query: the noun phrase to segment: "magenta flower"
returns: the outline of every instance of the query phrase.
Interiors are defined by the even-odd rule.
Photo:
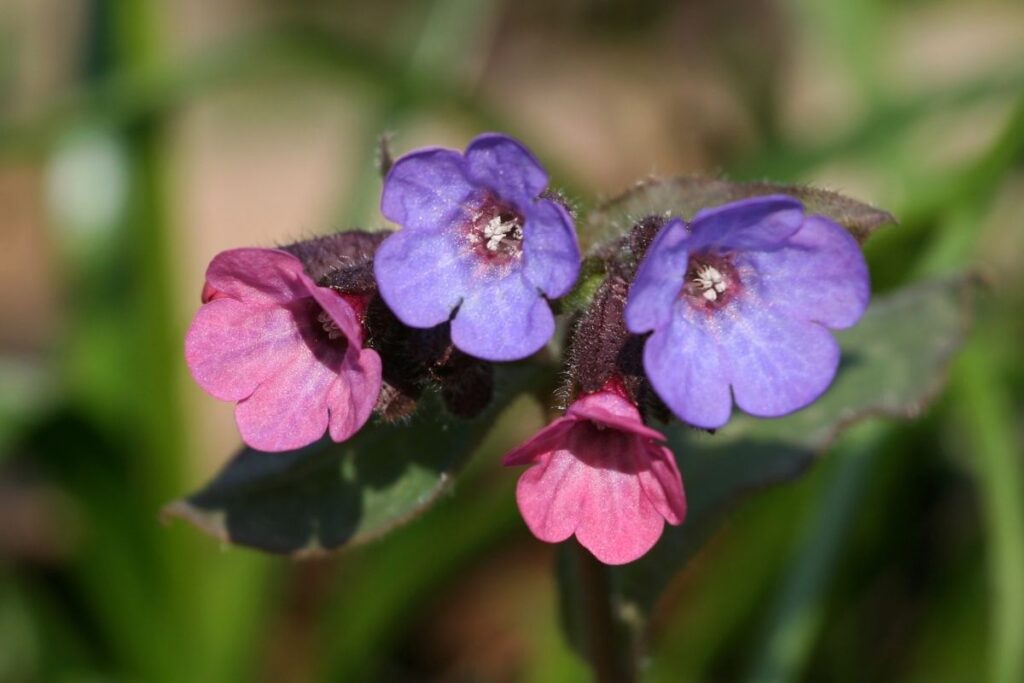
[[[842,227],[822,216],[806,216],[801,202],[786,196],[770,196],[745,200],[698,212],[689,226],[680,220],[668,221],[651,244],[630,291],[625,314],[627,329],[636,334],[653,331],[644,348],[644,369],[656,392],[680,419],[703,428],[720,428],[730,417],[733,397],[740,408],[754,416],[777,417],[809,405],[829,387],[838,367],[841,351],[830,330],[853,326],[865,311],[870,297],[868,270],[858,244]]]
[[[665,522],[678,526],[686,516],[686,502],[681,478],[671,451],[659,443],[665,436],[645,426],[636,406],[611,387],[577,399],[566,413],[502,459],[505,465],[532,465],[520,478],[517,487],[517,501],[521,514],[535,537],[547,542],[560,542],[575,534],[579,542],[605,564],[624,564],[643,556],[660,537]]]
[[[186,359],[193,376],[202,388],[218,399],[237,402],[235,416],[243,441],[260,451],[281,451],[299,448],[319,439],[328,429],[333,440],[344,441],[361,428],[368,419],[381,388],[381,362],[376,352],[362,347],[362,329],[354,304],[335,291],[317,286],[306,274],[300,261],[288,252],[272,249],[248,248],[220,252],[208,267],[201,306],[186,337]]]
[[[554,333],[554,318],[546,299],[566,295],[576,280],[581,262],[572,218],[558,202],[539,198],[549,182],[545,171],[524,145],[504,135],[486,134],[473,139],[464,155],[450,149],[428,148],[405,155],[394,164],[385,180],[381,204],[382,214],[402,227],[381,244],[375,257],[375,273],[382,297],[402,322],[412,327],[429,328],[452,319],[451,336],[455,347],[484,360],[503,361],[523,358],[539,350]]]

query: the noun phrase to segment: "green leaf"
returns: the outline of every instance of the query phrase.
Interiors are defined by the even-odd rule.
[[[683,526],[669,528],[655,549],[642,559],[617,571],[624,597],[648,610],[665,586],[717,526],[727,511],[756,490],[794,479],[807,470],[817,456],[823,453],[843,430],[867,417],[915,418],[942,388],[950,358],[962,344],[967,328],[973,281],[965,277],[919,283],[875,301],[858,326],[837,334],[844,354],[836,381],[821,399],[802,411],[780,419],[762,420],[739,414],[714,436],[675,423],[666,432],[681,469],[688,498],[688,514]]]
[[[376,537],[422,513],[439,498],[485,436],[500,412],[517,396],[539,384],[547,374],[542,367],[524,365],[504,367],[499,374],[499,394],[489,408],[475,420],[454,422],[440,415],[440,409],[429,401],[409,423],[370,425],[346,443],[337,444],[326,438],[302,449],[283,453],[267,453],[244,447],[217,476],[201,490],[164,508],[164,515],[186,519],[204,531],[224,541],[273,553],[312,557]]]
[[[675,423],[664,430],[681,469],[688,501],[688,515],[682,526],[668,527],[659,542],[647,555],[632,564],[608,568],[612,590],[611,601],[620,625],[635,635],[634,644],[643,642],[642,628],[657,599],[733,508],[756,491],[792,480],[804,473],[847,427],[870,417],[914,418],[941,389],[951,357],[963,342],[968,324],[973,281],[966,276],[917,284],[876,300],[857,327],[836,334],[844,351],[839,372],[830,390],[810,407],[781,419],[761,420],[737,413],[727,426],[713,435]],[[569,628],[570,641],[579,646],[582,634],[572,632],[583,606],[571,598],[576,593],[567,586],[580,580],[562,565],[559,575],[563,596],[563,620]]]
[[[613,241],[626,234],[639,219],[652,215],[669,215],[689,219],[700,209],[752,197],[775,194],[787,194],[802,201],[810,213],[828,216],[846,228],[862,243],[878,227],[896,222],[890,213],[834,192],[809,187],[758,182],[734,182],[722,179],[696,176],[683,176],[669,179],[653,179],[639,183],[621,195],[605,203],[589,214],[580,231],[581,246],[586,252],[597,245]]]

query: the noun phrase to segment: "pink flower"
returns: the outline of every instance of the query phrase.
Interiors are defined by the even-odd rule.
[[[365,424],[372,410],[381,387],[381,360],[375,351],[363,348],[363,334],[357,310],[359,299],[347,299],[333,290],[317,286],[304,271],[300,260],[287,252],[274,249],[247,248],[220,252],[208,266],[202,304],[188,332],[185,345],[186,361],[198,385],[218,399],[237,402],[235,416],[242,438],[249,446],[264,451],[294,450],[317,440],[328,430],[333,441],[347,440]]]
[[[686,505],[681,477],[671,451],[657,442],[664,441],[664,435],[644,425],[637,407],[612,387],[580,397],[565,413],[521,446],[504,456],[504,465],[532,465],[518,480],[517,501],[521,514],[535,537],[555,544],[575,534],[579,542],[605,564],[623,564],[641,557],[653,546],[662,533],[665,521],[676,526],[685,519]]]

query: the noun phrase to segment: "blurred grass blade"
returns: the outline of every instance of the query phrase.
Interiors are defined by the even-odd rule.
[[[953,393],[959,397],[955,405],[968,437],[981,496],[982,510],[987,530],[988,553],[991,582],[991,609],[992,631],[990,658],[993,683],[1013,683],[1024,679],[1024,468],[1018,426],[1012,402],[1001,379],[998,356],[980,334],[978,339],[967,349],[960,360]]]
[[[819,501],[811,506],[812,514],[807,516],[807,528],[784,576],[783,585],[771,609],[760,647],[747,680],[759,683],[780,683],[799,680],[812,650],[825,615],[825,595],[855,515],[876,454],[890,431],[888,427],[874,422],[857,427],[843,439],[842,445],[829,456],[838,462]]]

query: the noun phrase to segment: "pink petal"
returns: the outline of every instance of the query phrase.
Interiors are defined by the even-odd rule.
[[[307,297],[311,281],[304,272],[301,262],[293,255],[277,249],[244,248],[225,251],[217,254],[208,266],[203,294],[204,302],[223,295],[242,301],[267,304],[287,304],[297,299]]]
[[[672,452],[666,447],[652,444],[648,444],[643,457],[636,464],[640,481],[646,495],[660,515],[671,524],[678,525],[685,519],[687,507],[682,479]]]
[[[645,492],[636,466],[645,456],[641,439],[624,435],[619,439],[614,440],[593,431],[579,433],[573,451],[586,452],[589,456],[586,460],[586,497],[579,502],[579,522],[575,533],[578,541],[604,563],[614,565],[628,563],[644,555],[659,540],[665,521]]]
[[[355,312],[352,307],[339,293],[332,289],[317,286],[310,281],[309,286],[309,293],[338,326],[340,331],[344,334],[350,346],[356,348],[361,348],[363,339],[362,327]]]
[[[567,411],[567,415],[595,422],[625,432],[635,434],[642,437],[659,441],[666,440],[663,434],[644,425],[638,409],[631,401],[617,394],[606,391],[585,395],[573,403]]]
[[[574,533],[579,523],[580,503],[587,495],[586,467],[569,451],[559,449],[541,458],[540,462],[522,474],[517,484],[516,499],[521,515],[533,534],[540,540],[552,543],[563,541]]]
[[[579,423],[567,433],[564,444],[522,475],[517,486],[517,500],[522,516],[535,536],[544,541],[558,542],[575,533],[579,541],[601,561],[610,564],[621,564],[637,559],[653,546],[662,532],[664,520],[645,492],[637,473],[636,462],[642,462],[644,441],[632,435],[610,430],[598,430],[587,423]]]
[[[186,361],[194,378],[203,389],[218,399],[236,401],[248,397],[262,381],[276,373],[298,348],[305,346],[291,310],[280,306],[243,303],[231,298],[218,298],[203,305],[197,313],[186,337],[185,348]]]
[[[338,349],[318,349],[321,357],[317,358],[307,344],[294,347],[289,360],[276,374],[259,385],[251,396],[238,404],[235,415],[242,438],[250,446],[258,450],[274,452],[296,449],[318,440],[328,427],[328,391],[337,378],[338,368],[342,360]]]
[[[502,459],[504,465],[509,466],[530,464],[554,450],[560,447],[566,437],[567,432],[578,421],[571,417],[562,417],[555,420],[523,444],[506,454]]]
[[[351,346],[341,367],[339,377],[332,385],[327,397],[327,404],[330,410],[329,428],[331,437],[336,442],[345,441],[360,429],[369,419],[379,394],[381,386],[381,361],[379,355],[371,349],[363,349],[357,353]]]

